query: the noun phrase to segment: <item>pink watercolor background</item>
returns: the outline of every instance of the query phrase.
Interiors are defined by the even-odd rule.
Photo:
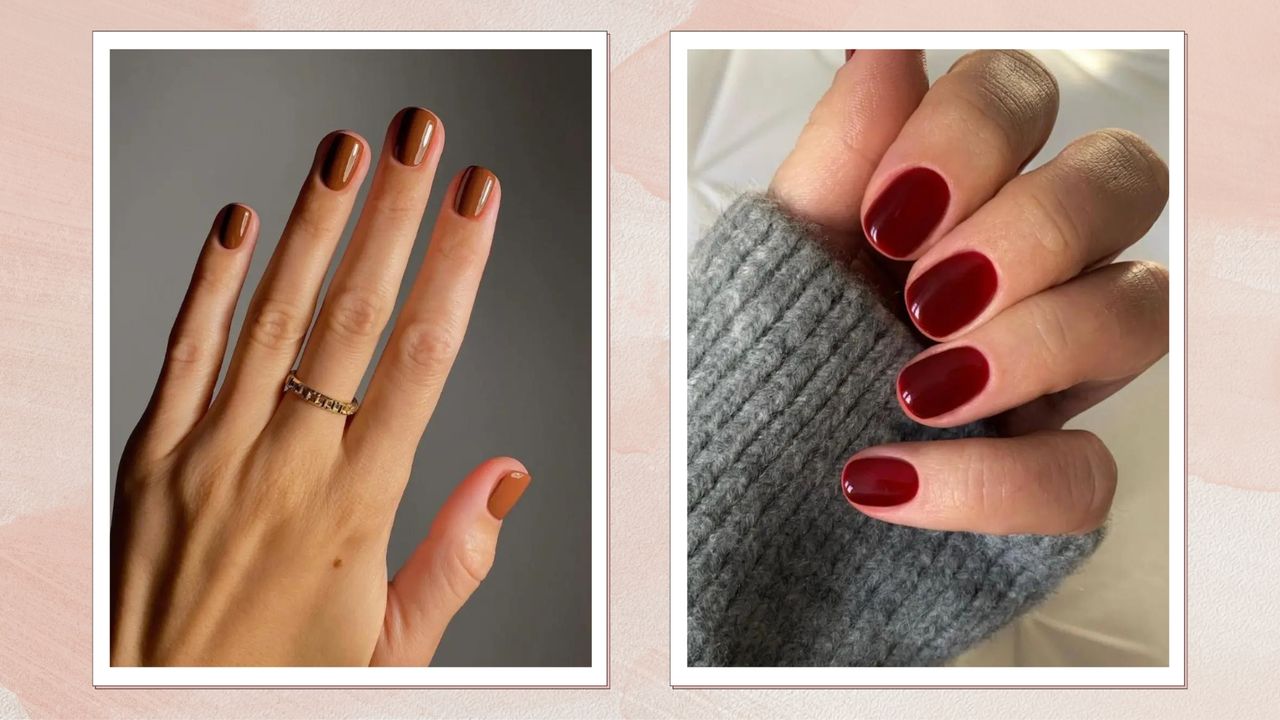
[[[590,2],[425,3],[397,0],[363,8],[352,2],[260,0],[65,2],[6,0],[0,29],[0,99],[0,250],[6,277],[0,288],[0,381],[7,403],[0,452],[0,717],[350,717],[354,716],[765,717],[800,715],[1065,717],[1079,715],[1165,718],[1272,715],[1280,702],[1279,686],[1266,678],[1280,663],[1280,579],[1274,547],[1280,520],[1280,445],[1269,436],[1280,424],[1280,173],[1280,96],[1275,92],[1280,8],[1253,0],[1117,3],[1107,0],[1044,4],[983,1],[953,5],[921,1],[878,3],[693,0]],[[667,285],[667,31],[673,29],[1187,29],[1188,33],[1189,341],[1190,691],[672,691],[667,685],[667,309],[661,301]],[[612,688],[594,691],[152,691],[94,690],[90,684],[90,31],[96,29],[608,29],[612,34],[612,377]]]

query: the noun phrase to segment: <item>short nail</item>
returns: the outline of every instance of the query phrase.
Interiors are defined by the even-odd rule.
[[[952,348],[926,357],[908,365],[900,373],[897,380],[897,390],[904,405],[918,418],[927,419],[942,415],[968,403],[981,393],[988,383],[990,372],[988,363],[982,352],[972,347],[962,346]]]
[[[348,185],[358,164],[363,148],[362,143],[354,136],[344,132],[339,132],[332,136],[321,166],[321,179],[327,187],[333,190],[342,190]]]
[[[864,230],[869,241],[879,250],[888,256],[901,259],[910,255],[921,246],[941,221],[948,207],[950,195],[947,183],[936,171],[925,167],[915,167],[901,173],[881,192],[864,217]]]
[[[916,496],[919,484],[918,475],[912,464],[898,458],[882,457],[866,457],[850,460],[844,467],[840,483],[845,496],[853,504],[875,507],[886,507],[904,504]]]
[[[421,163],[429,146],[438,121],[434,114],[422,108],[413,107],[401,110],[393,151],[394,157],[402,164],[408,166],[417,166]]]
[[[473,165],[468,167],[464,172],[455,198],[455,210],[463,216],[474,218],[481,214],[491,194],[496,179],[493,173],[482,167]]]
[[[532,478],[526,473],[515,470],[502,477],[493,491],[488,501],[488,511],[494,517],[500,520],[504,518],[515,505],[527,488]]]
[[[251,211],[245,206],[234,203],[225,206],[219,213],[217,225],[217,239],[222,246],[228,249],[234,249],[240,246],[244,241],[252,215]]]
[[[979,316],[990,303],[997,289],[998,279],[994,265],[986,255],[975,251],[965,251],[942,260],[924,272],[906,288],[905,295],[908,311],[916,325],[925,333],[936,338],[946,337],[965,327]]]

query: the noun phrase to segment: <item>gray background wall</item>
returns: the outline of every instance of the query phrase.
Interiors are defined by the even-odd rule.
[[[231,337],[237,334],[244,306],[275,245],[320,138],[335,128],[355,129],[379,151],[387,124],[400,107],[419,104],[436,112],[446,124],[447,140],[432,198],[409,267],[405,288],[420,263],[444,187],[453,173],[472,163],[493,168],[503,183],[503,202],[493,248],[467,336],[435,415],[419,447],[410,483],[397,515],[387,558],[393,573],[423,537],[437,508],[464,474],[486,457],[505,453],[524,460],[535,482],[504,526],[493,573],[449,627],[434,665],[563,666],[590,664],[590,72],[588,51],[114,51],[111,58],[111,432],[113,472],[128,435],[144,409],[161,364],[167,336],[199,249],[217,209],[231,200],[248,203],[262,216],[262,234]]]

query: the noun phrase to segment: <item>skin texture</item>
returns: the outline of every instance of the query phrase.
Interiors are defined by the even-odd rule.
[[[126,447],[119,475],[112,522],[112,663],[118,665],[423,665],[429,662],[449,621],[489,572],[502,522],[490,510],[490,497],[503,487],[496,508],[505,516],[529,485],[529,470],[512,458],[487,459],[463,479],[437,515],[424,541],[390,583],[384,562],[391,525],[418,445],[463,337],[502,199],[496,176],[483,210],[467,218],[453,211],[461,173],[449,184],[427,253],[358,412],[348,419],[280,391],[301,350],[297,374],[304,383],[336,399],[351,399],[388,322],[430,191],[444,142],[444,125],[424,109],[398,113],[389,126],[370,192],[313,327],[309,327],[325,273],[373,157],[366,140],[348,130],[324,137],[263,279],[255,290],[221,390],[213,397],[235,308],[258,238],[260,219],[249,208],[236,244],[224,242],[225,211],[209,232],[176,322],[153,398]],[[403,137],[418,141],[429,123],[426,147],[396,143]]]
[[[988,362],[990,376],[975,396],[954,409],[925,418],[915,416],[900,394],[903,411],[920,423],[945,428],[991,417],[1006,437],[889,445],[865,449],[851,458],[896,458],[914,466],[919,490],[898,505],[851,504],[860,511],[886,521],[926,528],[994,533],[1083,533],[1104,523],[1116,487],[1117,469],[1108,449],[1090,432],[1061,430],[1066,421],[1117,391],[1168,352],[1168,270],[1154,262],[1111,262],[1150,229],[1168,200],[1168,167],[1141,138],[1120,129],[1097,130],[1073,142],[1044,166],[1021,173],[1049,137],[1058,109],[1057,81],[1032,55],[1017,51],[980,51],[964,56],[930,89],[919,52],[860,50],[848,58],[771,184],[771,193],[795,216],[822,226],[833,245],[852,255],[873,258],[889,280],[889,294],[909,300],[922,296],[930,270],[963,254],[979,253],[989,261],[981,281],[931,288],[968,314],[946,323],[946,335],[931,336],[925,322],[903,311],[924,335],[940,342],[907,364],[960,347],[975,348]],[[945,179],[949,193],[945,211],[902,262],[865,240],[869,210],[875,223],[880,195],[911,168],[928,168]]]

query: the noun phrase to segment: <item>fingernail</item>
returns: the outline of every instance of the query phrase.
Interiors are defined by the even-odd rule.
[[[421,163],[429,146],[438,120],[434,114],[422,108],[412,107],[401,110],[393,151],[394,157],[402,164],[408,166],[417,166]]]
[[[901,459],[885,457],[867,457],[850,460],[844,467],[840,483],[845,496],[852,504],[876,507],[886,507],[904,504],[914,498],[917,493],[919,482],[917,472],[911,464]]]
[[[856,50],[845,49],[845,54],[846,62],[853,56],[856,51]]]
[[[888,256],[901,259],[908,256],[921,246],[941,221],[949,204],[949,188],[942,176],[928,167],[915,167],[901,173],[881,192],[864,217],[864,230],[869,241],[879,250]]]
[[[990,373],[988,363],[982,352],[973,347],[962,346],[953,348],[931,355],[907,365],[900,373],[897,380],[897,391],[904,405],[918,418],[927,419],[942,415],[964,405],[974,399],[987,385]]]
[[[333,190],[342,190],[348,185],[358,164],[363,148],[362,143],[354,136],[344,132],[338,132],[332,136],[321,167],[321,179],[327,187]]]
[[[906,288],[905,297],[909,313],[919,329],[936,339],[949,336],[972,322],[986,309],[996,292],[998,281],[996,270],[989,258],[980,252],[965,251],[945,259],[925,271]]]
[[[481,214],[490,195],[496,178],[493,173],[482,167],[472,165],[465,170],[458,189],[455,201],[455,210],[460,214],[466,217],[473,218]]]
[[[532,478],[527,473],[514,471],[502,477],[489,498],[487,507],[490,514],[501,521],[515,505],[527,488]]]
[[[217,225],[217,239],[222,246],[228,249],[234,249],[240,246],[244,241],[252,215],[251,211],[243,205],[233,203],[225,206],[219,213]]]

